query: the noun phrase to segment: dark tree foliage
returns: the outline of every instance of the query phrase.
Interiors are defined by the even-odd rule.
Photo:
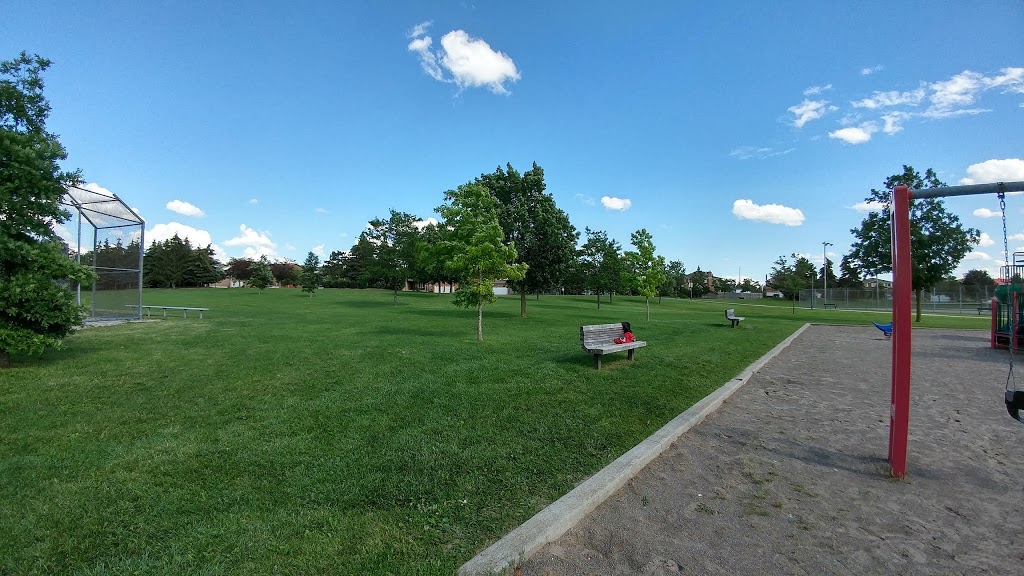
[[[659,296],[669,296],[677,298],[688,292],[686,271],[682,261],[678,260],[673,260],[668,262],[665,272],[666,272],[665,281],[659,286],[658,291]]]
[[[106,241],[94,250],[86,252],[81,255],[81,263],[90,267],[124,270],[137,270],[139,265],[140,251],[140,243],[136,240],[130,241],[126,247],[119,239],[113,245]],[[98,275],[93,284],[99,290],[118,290],[132,288],[137,288],[138,276],[134,273],[129,272],[125,273],[111,273]]]
[[[56,239],[51,226],[65,222],[71,215],[59,205],[68,185],[80,183],[80,173],[62,171],[59,163],[68,157],[57,136],[49,132],[45,126],[51,108],[43,93],[44,85],[42,74],[50,65],[50,60],[22,52],[17,59],[0,62],[0,367],[10,366],[10,354],[17,352],[40,353],[47,348],[60,346],[63,338],[83,322],[85,315],[66,286],[73,283],[88,284],[94,279],[90,269],[69,259],[67,248]]]
[[[269,267],[273,277],[279,286],[294,286],[298,284],[301,271],[301,267],[296,263],[288,260],[270,263]]]
[[[546,192],[543,169],[534,162],[532,168],[521,175],[509,163],[504,170],[499,166],[493,174],[482,174],[475,182],[486,187],[497,200],[499,204],[498,216],[506,241],[515,245],[518,254],[517,262],[528,264],[526,275],[522,280],[510,282],[510,286],[520,294],[521,316],[526,317],[526,293],[540,293],[561,287],[568,272],[574,261],[579,233],[571,223],[566,213],[558,208],[552,195]]]
[[[300,278],[300,282],[303,291],[309,293],[311,298],[318,287],[319,277],[319,271],[320,261],[318,256],[314,252],[309,252],[303,266]]]
[[[963,285],[966,299],[981,302],[983,298],[990,298],[994,293],[995,281],[986,270],[973,269],[965,273],[961,283]]]
[[[273,284],[274,278],[268,261],[266,256],[261,256],[259,260],[255,261],[250,268],[251,274],[247,285],[257,289],[261,292]]]
[[[579,254],[579,263],[581,272],[586,282],[586,288],[594,293],[597,298],[597,307],[600,308],[601,294],[608,293],[611,302],[611,292],[619,288],[624,269],[622,260],[621,247],[614,239],[610,239],[605,231],[596,231],[586,227],[585,232],[587,240],[581,248]]]
[[[249,280],[251,276],[251,267],[253,263],[253,260],[246,258],[230,258],[225,268],[225,272],[227,276],[244,282]]]
[[[780,256],[775,262],[769,278],[769,284],[781,291],[786,298],[797,300],[801,290],[810,289],[817,275],[814,265],[807,258],[794,253],[790,256],[794,260],[791,264],[784,256]]]
[[[836,281],[838,287],[842,288],[859,289],[863,288],[863,281],[860,270],[857,267],[850,259],[850,255],[845,255],[840,264],[840,275]]]
[[[202,287],[221,281],[225,276],[222,264],[215,258],[212,246],[200,247],[193,247],[187,238],[183,240],[175,234],[173,237],[162,242],[154,242],[146,251],[143,267],[143,286],[158,288]]]
[[[941,199],[919,199],[910,201],[910,220],[912,287],[915,292],[917,309],[916,322],[921,320],[921,291],[931,288],[950,275],[980,238],[980,232],[973,228],[964,228],[956,215],[947,211]],[[869,214],[858,227],[850,231],[856,239],[849,256],[859,269],[876,273],[892,271],[891,233],[890,220],[893,187],[904,185],[914,191],[945,186],[930,167],[923,177],[910,166],[904,164],[902,173],[892,175],[885,180],[883,190],[872,189],[866,201],[881,203],[885,209]]]
[[[412,276],[416,263],[416,255],[418,231],[414,224],[419,219],[411,214],[392,210],[387,220],[376,218],[370,221],[367,229],[362,232],[360,239],[373,248],[372,258],[366,261],[362,269],[362,273],[367,282],[381,285],[393,291],[393,303],[398,304],[398,292],[404,288],[408,279]]]

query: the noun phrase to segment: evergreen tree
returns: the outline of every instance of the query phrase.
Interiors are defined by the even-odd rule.
[[[87,267],[76,263],[69,258],[67,248],[55,238],[50,224],[65,222],[71,215],[59,205],[67,186],[81,182],[79,172],[63,172],[58,164],[68,156],[57,137],[45,128],[51,107],[43,94],[44,84],[41,74],[51,65],[49,60],[22,52],[17,59],[0,62],[0,367],[9,367],[11,354],[17,352],[40,353],[47,348],[59,346],[63,338],[84,321],[85,311],[75,303],[74,295],[66,287],[68,282],[87,284],[93,280],[93,272]]]
[[[309,252],[303,266],[303,270],[300,279],[303,292],[308,292],[311,298],[318,287],[320,261],[318,256],[312,252]]]

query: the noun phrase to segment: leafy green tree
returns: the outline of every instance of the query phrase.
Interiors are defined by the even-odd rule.
[[[460,283],[453,303],[466,307],[477,306],[477,341],[483,340],[482,323],[483,304],[495,301],[493,289],[494,281],[499,279],[520,280],[525,276],[526,264],[515,264],[516,252],[514,245],[506,245],[497,214],[497,202],[486,188],[477,184],[467,184],[445,194],[446,204],[435,210],[444,218],[446,243],[452,256],[448,266]]]
[[[687,276],[687,284],[689,288],[688,292],[689,292],[691,298],[700,298],[709,292],[709,289],[707,280],[710,273],[702,271],[699,265],[696,270]]]
[[[248,285],[259,290],[261,292],[265,289],[273,284],[274,278],[268,261],[266,256],[261,256],[259,260],[254,262],[250,268],[250,277]]]
[[[369,240],[365,234],[360,234],[358,239],[349,252],[346,262],[346,273],[350,285],[359,288],[366,288],[371,285],[368,279],[369,274],[365,273],[366,268],[373,265],[375,252],[375,247]]]
[[[670,296],[678,298],[687,285],[687,281],[685,269],[682,261],[676,260],[668,262],[665,272],[665,280],[659,287],[658,292],[659,296]]]
[[[921,321],[921,300],[923,290],[932,288],[945,277],[949,276],[980,238],[980,232],[973,228],[964,228],[956,215],[947,211],[941,199],[918,199],[910,201],[910,223],[912,286],[916,299],[916,323]],[[918,190],[945,186],[930,167],[923,177],[910,166],[904,164],[902,173],[892,175],[885,180],[883,190],[872,189],[866,201],[884,204],[883,210],[870,213],[857,228],[850,230],[855,238],[850,255],[851,260],[862,270],[881,272],[892,272],[892,260],[890,220],[893,187],[903,185]]]
[[[816,276],[815,266],[807,258],[794,253],[790,256],[794,260],[791,264],[784,256],[780,256],[775,262],[770,274],[769,283],[782,292],[785,297],[796,301],[801,290],[810,289]]]
[[[505,170],[499,167],[493,174],[484,174],[475,181],[487,188],[499,202],[498,218],[507,242],[515,245],[518,254],[517,262],[527,264],[527,272],[522,280],[510,282],[511,287],[520,294],[521,317],[526,317],[526,293],[539,293],[560,287],[576,256],[576,246],[579,234],[564,211],[558,208],[552,195],[547,193],[543,169],[534,162],[532,168],[521,175],[508,163]]]
[[[743,281],[736,287],[743,292],[748,292],[752,293],[757,292],[761,292],[763,288],[762,287],[759,282],[756,281],[749,278],[743,278]]]
[[[650,298],[654,296],[658,287],[664,282],[667,276],[665,271],[666,265],[664,257],[656,255],[652,235],[645,229],[641,229],[632,233],[631,242],[636,250],[625,252],[624,256],[628,286],[635,291],[645,297],[647,320],[650,321]]]
[[[995,281],[986,270],[972,269],[965,273],[961,282],[965,289],[965,295],[968,299],[980,302],[983,296],[990,297],[994,294]]]
[[[715,292],[720,293],[730,293],[735,292],[737,288],[737,281],[731,278],[713,277],[713,284]]]
[[[373,258],[367,262],[362,273],[367,279],[381,284],[385,287],[393,290],[393,301],[396,305],[398,293],[405,285],[412,273],[416,262],[415,254],[418,231],[414,224],[419,219],[411,214],[392,209],[387,220],[376,218],[369,222],[369,226],[361,235],[373,248]]]
[[[322,285],[327,288],[337,288],[350,287],[348,280],[346,271],[348,259],[348,253],[336,250],[331,252],[328,258],[323,264],[320,271],[320,279]]]
[[[46,122],[51,108],[43,93],[44,83],[41,75],[51,64],[49,60],[22,52],[17,59],[0,62],[0,367],[9,367],[11,354],[17,352],[40,353],[47,348],[60,346],[63,338],[84,321],[85,311],[75,304],[74,295],[66,287],[68,282],[88,284],[95,278],[90,269],[71,260],[65,247],[55,237],[50,224],[67,222],[71,215],[59,205],[68,185],[80,183],[80,173],[62,171],[58,163],[68,157],[57,136],[47,131]]]
[[[452,256],[448,252],[450,246],[444,241],[444,231],[440,225],[431,223],[424,227],[420,232],[416,254],[416,272],[415,276],[418,281],[434,283],[439,286],[443,283],[454,283],[455,279],[447,266]],[[437,290],[439,296],[441,291]]]
[[[580,260],[581,270],[587,281],[587,288],[596,293],[598,310],[600,307],[600,298],[602,293],[608,293],[611,302],[611,292],[615,290],[620,286],[624,268],[622,263],[621,248],[614,239],[610,239],[605,231],[591,230],[588,226],[585,230],[587,240],[581,248],[580,253]]]
[[[320,260],[318,256],[312,252],[309,252],[303,266],[303,269],[300,277],[300,281],[303,292],[308,292],[311,298],[316,290],[318,285]]]
[[[841,288],[859,289],[863,287],[863,282],[859,268],[851,260],[849,255],[844,255],[840,265],[840,275],[836,281],[836,285]]]

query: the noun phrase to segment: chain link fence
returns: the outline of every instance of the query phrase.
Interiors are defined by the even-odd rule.
[[[798,305],[804,308],[825,308],[873,310],[892,310],[892,290],[887,288],[863,289],[829,288],[826,295],[825,289],[803,290],[798,295]],[[994,296],[995,286],[962,286],[935,288],[922,293],[921,308],[923,312],[929,312],[959,314],[985,314],[990,309],[989,302]]]

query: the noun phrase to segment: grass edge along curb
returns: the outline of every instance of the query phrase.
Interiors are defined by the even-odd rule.
[[[758,370],[787,347],[812,324],[806,322],[792,334],[749,366],[744,371],[674,418],[660,429],[572,490],[469,560],[458,569],[459,576],[474,576],[498,573],[526,560],[544,545],[559,538],[625,484],[648,464],[667,449],[684,433],[700,422],[747,382]]]

